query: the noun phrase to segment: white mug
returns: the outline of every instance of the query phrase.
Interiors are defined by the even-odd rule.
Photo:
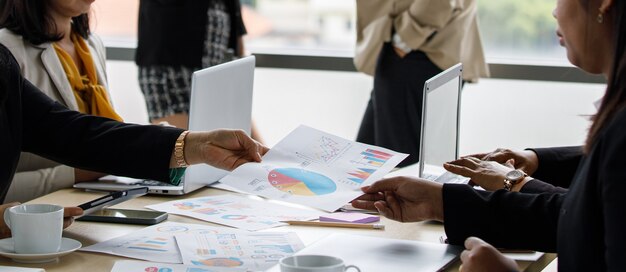
[[[23,204],[6,209],[4,213],[4,221],[11,230],[15,253],[22,254],[41,254],[57,252],[60,250],[63,226],[63,217],[64,209],[62,206],[49,204]]]
[[[346,266],[343,260],[337,257],[322,255],[301,255],[297,256],[292,256],[283,258],[279,261],[280,267],[282,272],[342,272],[346,271],[350,268],[354,268],[357,272],[361,272],[359,268],[353,265]]]

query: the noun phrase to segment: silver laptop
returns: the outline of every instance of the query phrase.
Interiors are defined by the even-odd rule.
[[[462,80],[462,65],[460,63],[435,76],[425,82],[423,94],[422,117],[419,160],[419,177],[425,179],[435,181],[442,183],[467,183],[469,179],[446,171],[443,167],[443,163],[458,159],[459,145],[460,107]]]
[[[255,56],[250,56],[194,72],[192,76],[192,87],[190,101],[189,124],[189,131],[208,131],[223,128],[245,130],[249,135],[251,127],[251,117]],[[138,187],[148,187],[150,194],[180,195],[185,194],[217,181],[226,175],[226,171],[203,164],[190,166],[186,171],[181,183],[177,186],[152,180],[141,180],[123,177],[108,176],[96,182],[86,182],[74,184],[75,188],[112,191],[128,189]]]

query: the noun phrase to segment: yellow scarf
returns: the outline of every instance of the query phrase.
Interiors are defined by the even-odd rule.
[[[123,120],[113,109],[106,92],[105,87],[99,84],[94,63],[87,45],[83,38],[72,32],[70,37],[74,44],[75,49],[82,63],[85,74],[81,74],[77,66],[74,62],[71,56],[55,43],[53,45],[56,52],[60,60],[69,82],[73,90],[76,101],[80,112],[93,115],[110,118],[119,121]]]

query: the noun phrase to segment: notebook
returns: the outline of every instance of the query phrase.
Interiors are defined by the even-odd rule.
[[[189,123],[189,131],[208,131],[222,128],[241,129],[250,134],[251,124],[252,96],[255,62],[255,56],[250,56],[226,63],[214,66],[194,72],[192,76],[192,87],[190,100]],[[135,179],[123,177],[107,176],[100,181],[76,183],[75,188],[112,191],[129,189],[139,187],[149,187],[149,194],[183,195],[213,183],[225,176],[229,172],[207,165],[195,165],[188,167],[181,183],[177,186],[157,181]]]

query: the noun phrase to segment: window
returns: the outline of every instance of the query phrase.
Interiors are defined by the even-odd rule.
[[[529,64],[547,63],[552,64],[566,64],[565,51],[559,44],[555,34],[556,28],[556,20],[552,17],[552,12],[556,5],[556,0],[479,0],[479,21],[483,43],[487,56],[491,61],[495,60],[499,62],[511,62]]]
[[[356,0],[242,0],[244,21],[249,32],[245,39],[247,49],[252,52],[308,55],[353,56],[355,41],[355,22]],[[555,35],[556,21],[551,14],[556,4],[556,0],[479,0],[479,19],[483,41],[487,57],[492,62],[536,63],[562,64],[567,63],[564,51],[559,45]],[[136,43],[137,16],[139,0],[108,0],[94,2],[94,31],[103,37],[108,45],[118,45],[133,47]]]

